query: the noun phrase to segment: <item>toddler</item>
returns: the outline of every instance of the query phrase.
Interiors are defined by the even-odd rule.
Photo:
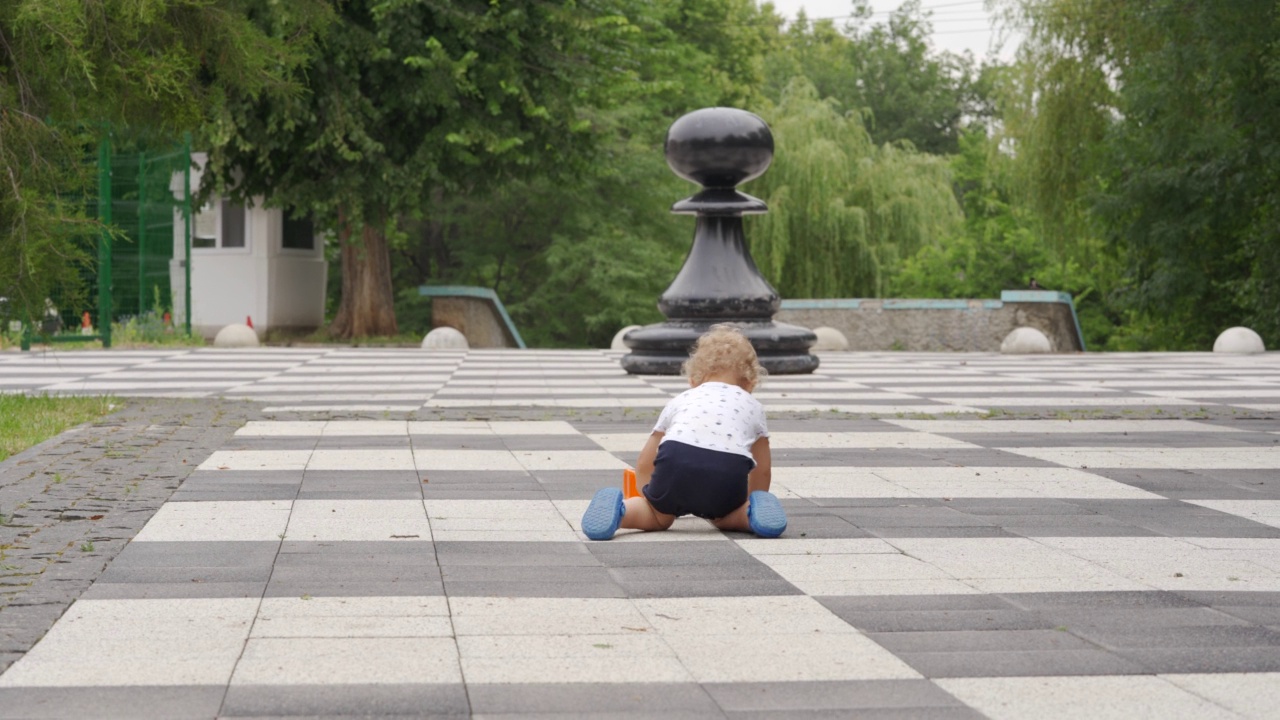
[[[750,394],[766,373],[747,337],[730,325],[716,325],[699,338],[683,368],[691,387],[667,403],[639,456],[635,476],[642,495],[626,499],[619,488],[603,488],[596,493],[582,519],[582,531],[592,540],[608,540],[619,528],[666,531],[680,515],[692,514],[709,520],[722,530],[749,531],[766,538],[781,536],[787,525],[786,515],[777,497],[768,492],[771,480],[770,448],[763,406]]]

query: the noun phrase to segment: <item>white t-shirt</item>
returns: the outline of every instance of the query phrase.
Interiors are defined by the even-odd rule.
[[[661,442],[673,440],[701,448],[743,455],[755,462],[750,450],[756,439],[769,436],[763,406],[753,396],[740,387],[720,382],[705,382],[700,385],[685,391],[671,400],[664,408],[653,430],[665,433]]]

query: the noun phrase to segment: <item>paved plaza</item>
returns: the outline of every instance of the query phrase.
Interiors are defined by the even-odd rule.
[[[1007,356],[997,354],[829,353],[815,375],[771,377],[756,393],[769,411],[774,486],[791,519],[783,538],[764,541],[686,517],[667,533],[620,532],[611,542],[588,542],[578,522],[594,490],[621,481],[664,403],[685,386],[680,378],[627,376],[616,352],[294,348],[0,353],[0,392],[109,394],[123,399],[123,411],[0,462],[0,718],[483,717],[828,718],[1274,718],[1280,703],[1280,354],[1110,354]]]

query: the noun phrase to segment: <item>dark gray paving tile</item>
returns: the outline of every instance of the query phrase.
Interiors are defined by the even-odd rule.
[[[448,595],[452,597],[533,597],[586,598],[621,598],[628,597],[627,592],[617,584],[611,581],[589,584],[539,581],[529,582],[523,581],[494,580],[490,581],[460,581],[448,583]]]
[[[80,597],[84,599],[164,599],[261,597],[266,587],[267,582],[189,582],[151,583],[94,583]]]
[[[272,501],[279,500],[290,501],[296,498],[298,493],[298,485],[269,485],[241,486],[228,486],[216,489],[180,488],[171,496],[170,500],[177,502],[235,501]]]
[[[303,541],[286,539],[280,546],[280,558],[278,562],[287,560],[286,555],[297,554],[307,554],[329,556],[349,556],[371,558],[395,558],[397,562],[434,562],[434,546],[429,540],[348,541]],[[311,562],[325,562],[321,558]]]
[[[1088,627],[1076,628],[1072,633],[1108,649],[1161,649],[1198,648],[1209,649],[1255,647],[1260,648],[1273,648],[1280,656],[1280,632],[1261,626],[1239,625],[1212,625],[1199,627],[1147,628],[1138,630]]]
[[[1263,625],[1280,625],[1280,606],[1273,606],[1267,607],[1243,605],[1241,606],[1215,606],[1215,610],[1247,622]]]
[[[781,712],[787,717],[798,711],[841,711],[861,717],[864,710],[887,709],[966,708],[957,699],[928,680],[918,679],[897,680],[769,682],[761,683],[706,683],[704,688],[722,709],[729,713],[748,712],[772,712],[777,718]]]
[[[441,486],[433,483],[423,486],[421,493],[427,501],[438,500],[548,500],[548,494],[543,488],[535,483],[514,487],[507,487],[499,485],[481,485],[482,489],[454,484]]]
[[[1089,591],[1083,592],[1005,593],[997,596],[1002,600],[1020,608],[1050,612],[1060,609],[1144,609],[1199,608],[1208,603],[1194,598],[1194,593],[1181,593],[1158,591]],[[1278,598],[1280,593],[1274,593]]]
[[[1169,647],[1147,648],[1119,648],[1112,651],[1116,654],[1143,666],[1151,673],[1252,673],[1280,671],[1280,650],[1273,646],[1263,647]]]
[[[221,470],[212,468],[193,471],[183,482],[183,486],[193,483],[209,482],[214,483],[278,484],[291,483],[300,483],[305,473],[303,469],[289,470]]]
[[[467,486],[483,486],[487,485],[508,486],[515,486],[537,481],[534,477],[527,472],[519,471],[481,471],[434,470],[418,472],[419,476],[427,485],[449,484]]]
[[[540,714],[555,716],[567,716],[577,713],[598,713],[625,716],[636,712],[665,718],[669,713],[694,713],[715,717],[719,710],[707,691],[694,683],[639,683],[617,684],[602,683],[584,684],[474,684],[468,687],[473,712],[479,715],[511,715]]]
[[[696,543],[681,543],[678,549],[673,548],[667,543],[590,543],[585,546],[586,551],[604,565],[613,568],[664,568],[671,570],[692,566],[698,568],[710,567],[759,568],[768,569],[764,564],[732,542],[700,542]],[[734,533],[745,538],[749,535]]]
[[[500,437],[506,448],[512,451],[551,450],[601,450],[600,446],[590,439],[582,435],[509,435]],[[640,446],[631,453],[633,456],[639,452]]]
[[[1280,607],[1280,592],[1228,591],[1179,591],[1173,594],[1190,603],[1215,607],[1222,606]]]
[[[993,523],[985,519],[974,517],[947,507],[922,505],[905,505],[901,507],[866,508],[834,508],[833,514],[844,519],[858,527],[877,530],[898,527],[920,528],[925,527],[994,527]]]
[[[410,448],[409,435],[401,435],[324,435],[317,439],[315,445],[316,449],[332,450],[337,449],[371,449]]]
[[[492,450],[499,451],[507,449],[503,437],[490,434],[461,435],[449,434],[434,434],[413,433],[409,438],[412,447],[417,450],[431,450],[435,449],[446,450],[464,449],[473,450]]]
[[[982,595],[934,596],[821,597],[817,600],[843,620],[867,633],[924,632],[947,631],[1037,630],[1052,629],[1056,626],[1036,613],[1016,608],[994,596]]]
[[[676,580],[648,580],[618,579],[619,583],[624,589],[628,597],[637,598],[776,596],[804,594],[781,578],[773,579],[769,578],[727,579],[698,580],[688,578]]]
[[[178,720],[189,718],[211,718],[216,716],[225,690],[222,686],[134,686],[130,687],[46,687],[0,688],[0,718],[21,718],[25,720],[52,719],[111,718]]]
[[[280,543],[276,541],[175,542],[161,541],[129,543],[113,560],[108,569],[143,567],[161,568],[172,567],[233,567],[260,566],[269,567],[274,562]]]
[[[489,566],[599,566],[600,562],[588,546],[577,542],[489,542],[443,541],[435,544],[435,557],[441,567],[474,565]]]
[[[416,488],[420,481],[418,472],[411,470],[306,470],[303,481],[304,490],[341,489],[376,489],[393,486],[404,486]]]
[[[1101,649],[1063,649],[1042,651],[936,652],[896,653],[898,657],[928,678],[961,677],[1058,676],[1143,674],[1150,671],[1142,664]]]
[[[443,584],[438,581],[409,580],[403,581],[380,581],[329,579],[321,579],[278,582],[274,580],[266,587],[265,597],[299,597],[303,596],[324,597],[338,597],[345,596],[364,597],[393,596],[397,597],[414,596],[439,596],[444,594]]]
[[[834,612],[895,611],[907,612],[1008,610],[1015,609],[1011,604],[1000,596],[987,594],[963,594],[959,595],[878,595],[856,596],[830,596],[821,598],[820,602]]]
[[[792,538],[862,538],[871,537],[870,533],[865,530],[855,526],[843,518],[832,515],[820,514],[798,514],[788,510],[788,525],[785,536]]]
[[[1059,630],[1038,629],[1031,630],[943,631],[917,632],[887,632],[867,633],[868,637],[895,654],[918,652],[975,652],[998,651],[1039,651],[1095,649],[1093,645],[1078,636]]]
[[[482,582],[499,581],[537,583],[544,582],[565,583],[604,584],[612,582],[611,574],[608,569],[600,566],[562,566],[460,565],[441,567],[441,575],[448,589],[455,583]]]
[[[980,720],[987,717],[971,708],[961,706],[957,707],[893,708],[873,708],[859,709],[856,714],[857,720]],[[790,712],[786,716],[788,720],[840,720],[850,718],[848,710],[803,710]],[[778,716],[771,711],[739,711],[725,714],[731,720],[768,720]]]
[[[1083,608],[1067,608],[1059,607],[1039,612],[1045,619],[1054,623],[1054,627],[1066,627],[1074,632],[1088,628],[1121,630],[1140,628],[1158,630],[1219,625],[1239,625],[1244,624],[1240,619],[1211,608],[1114,608],[1099,607]]]
[[[180,583],[246,583],[265,584],[272,573],[271,566],[205,567],[120,567],[110,564],[98,579],[97,583],[153,584]]]
[[[978,525],[974,526],[904,527],[900,526],[886,527],[870,527],[866,528],[868,535],[882,538],[1004,538],[1021,537],[1021,535],[1005,528]]]
[[[466,688],[460,684],[381,684],[369,685],[247,686],[234,684],[228,689],[221,717],[253,717],[333,716],[372,717],[403,716],[430,718],[467,716],[470,711]]]
[[[425,583],[437,583],[441,580],[439,570],[433,566],[386,564],[353,563],[344,565],[325,565],[277,566],[271,573],[271,585],[288,584],[292,585],[309,583],[330,584],[370,583],[375,584],[404,583],[420,584]]]
[[[311,450],[318,446],[319,437],[311,437],[266,436],[262,437],[242,436],[234,436],[219,449],[226,450]]]

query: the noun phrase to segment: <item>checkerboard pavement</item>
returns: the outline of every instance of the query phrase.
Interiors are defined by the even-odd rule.
[[[968,718],[1273,718],[1280,691],[1280,355],[1153,354],[1011,357],[988,354],[827,354],[815,375],[771,378],[757,393],[770,412],[775,489],[790,516],[784,537],[765,541],[686,517],[667,533],[621,533],[609,543],[585,540],[578,523],[592,493],[631,464],[659,408],[683,386],[679,378],[627,377],[609,351],[261,350],[0,355],[0,391],[245,398],[261,409],[191,473],[38,643],[0,674],[0,717],[565,716]]]

